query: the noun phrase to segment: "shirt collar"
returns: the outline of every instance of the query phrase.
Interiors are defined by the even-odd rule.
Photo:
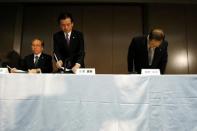
[[[41,53],[37,54],[38,55],[34,54],[34,57],[38,56],[39,58],[41,55]]]
[[[71,35],[71,31],[67,33],[66,33],[65,31],[64,34],[66,37],[66,34],[68,34],[69,39]]]

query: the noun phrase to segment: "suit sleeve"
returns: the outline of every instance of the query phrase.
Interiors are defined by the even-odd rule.
[[[54,34],[53,37],[53,50],[54,48],[53,53],[55,53],[55,55],[56,55],[58,60],[62,60],[63,62],[63,58],[60,53],[60,50],[61,46],[60,48],[58,42],[57,38],[57,34]],[[55,60],[56,60],[56,59],[55,58]]]
[[[19,69],[26,71],[28,70],[28,64],[27,66],[28,61],[27,63],[27,58],[26,56],[23,60],[22,58],[21,64]]]
[[[128,71],[129,73],[133,72],[133,68],[134,64],[133,66],[134,56],[134,48],[135,40],[134,38],[130,44],[128,51],[127,64],[128,62]]]
[[[83,34],[81,33],[79,33],[79,43],[80,41],[79,46],[79,51],[77,56],[77,60],[76,63],[78,63],[82,65],[85,63],[83,63],[84,61],[85,52],[84,49],[84,41]]]
[[[168,59],[168,52],[167,51],[168,43],[166,40],[164,43],[163,51],[161,59],[160,68],[161,74],[164,74],[165,72],[166,67]]]
[[[45,65],[41,67],[42,74],[43,73],[51,73],[53,71],[52,62],[52,57],[50,56],[46,56],[46,61]]]

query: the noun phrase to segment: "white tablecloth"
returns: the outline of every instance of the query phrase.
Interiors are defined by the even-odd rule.
[[[0,74],[0,131],[197,131],[197,76],[193,75],[177,76],[150,76],[128,75],[99,75],[85,76],[53,74],[42,74],[38,75],[22,74]]]

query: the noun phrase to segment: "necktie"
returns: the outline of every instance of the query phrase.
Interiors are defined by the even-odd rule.
[[[67,44],[69,47],[70,42],[69,35],[70,34],[66,33],[66,38]]]
[[[34,61],[35,67],[37,65],[39,57],[37,56],[35,56],[35,63]]]
[[[149,66],[152,65],[153,58],[154,52],[154,48],[149,48],[148,53]]]

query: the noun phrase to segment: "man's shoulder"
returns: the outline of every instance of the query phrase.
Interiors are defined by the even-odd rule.
[[[132,44],[140,46],[146,44],[147,40],[147,37],[145,36],[135,36],[137,37],[133,37],[131,45]]]
[[[82,32],[77,30],[72,30],[72,34],[75,35],[82,35]],[[54,37],[58,37],[62,35],[63,35],[63,31],[59,31],[53,34]]]
[[[166,40],[165,39],[162,43],[166,46],[168,46],[168,41]]]
[[[52,35],[55,37],[59,36],[63,34],[63,31],[59,31],[57,32],[56,32]]]
[[[52,56],[48,54],[44,53],[42,53],[42,55],[43,57],[48,59],[52,58]]]
[[[34,54],[30,54],[28,55],[27,55],[23,58],[25,59],[29,59],[27,60],[34,58]],[[52,58],[52,56],[48,54],[44,53],[43,54],[42,52],[41,57],[46,58]]]
[[[145,37],[147,36],[137,36],[132,38],[134,39],[132,40],[141,41],[148,39]]]
[[[166,40],[165,39],[159,47],[162,49],[163,48],[167,48],[168,46],[168,41]]]
[[[26,55],[24,58],[24,59],[28,59],[33,58],[34,55],[32,54],[28,54],[30,55]]]
[[[77,30],[73,30],[72,33],[76,35],[82,35],[82,32]]]

